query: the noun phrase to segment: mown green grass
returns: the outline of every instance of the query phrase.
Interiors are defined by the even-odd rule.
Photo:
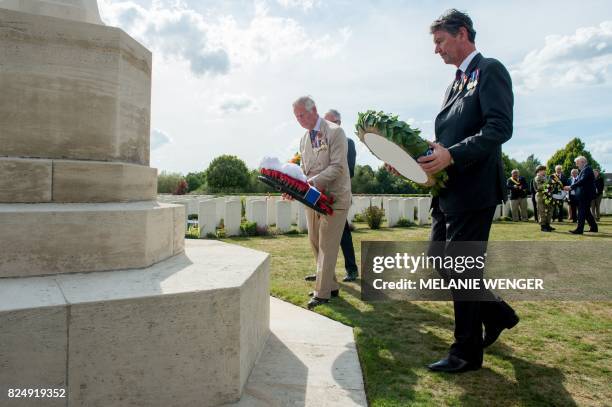
[[[360,287],[357,283],[341,283],[340,297],[323,306],[317,307],[316,312],[353,327],[370,405],[375,407],[390,406],[601,406],[612,404],[612,302],[517,302],[512,304],[521,318],[520,324],[513,330],[504,332],[500,340],[486,351],[483,369],[458,375],[430,373],[425,366],[445,355],[452,340],[453,320],[452,304],[447,302],[407,302],[365,303],[360,300]],[[271,256],[271,295],[304,307],[313,284],[302,280],[305,275],[313,273],[315,266],[306,235],[224,239],[229,242],[268,252]],[[553,233],[542,233],[535,223],[498,222],[493,225],[490,240],[547,240],[552,241],[609,240],[612,244],[612,217],[603,217],[599,233],[574,236],[566,232],[575,226],[569,223],[552,225],[558,229]],[[429,227],[370,230],[362,223],[352,235],[359,260],[361,240],[427,240]],[[344,276],[343,258],[340,254],[337,266],[338,281]]]

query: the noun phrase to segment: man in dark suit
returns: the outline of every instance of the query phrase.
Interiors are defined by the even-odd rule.
[[[598,226],[590,210],[591,202],[595,197],[595,180],[593,171],[588,164],[587,159],[583,156],[579,156],[574,160],[580,171],[577,180],[570,186],[566,186],[564,189],[568,191],[575,191],[575,196],[578,203],[578,223],[576,229],[569,232],[573,234],[583,234],[584,230],[585,219],[588,222],[590,227],[589,232],[598,232]]]
[[[344,282],[348,282],[355,281],[358,276],[358,268],[356,263],[355,254],[350,225],[347,218],[344,228],[340,244],[345,261],[345,265],[346,275],[343,279]],[[354,141],[350,138],[347,137],[348,145],[347,160],[351,180],[354,175],[354,170],[356,162],[356,150]],[[324,119],[340,126],[341,124],[341,115],[336,109],[331,109],[325,114]],[[309,275],[305,277],[305,281],[316,281],[316,275]],[[332,291],[332,296],[338,296],[338,291]]]
[[[435,242],[441,242],[445,256],[463,256],[459,242],[481,242],[480,255],[485,251],[496,206],[507,198],[504,172],[501,156],[501,145],[512,137],[513,125],[513,96],[511,79],[505,67],[498,60],[483,57],[475,48],[475,33],[470,16],[453,9],[448,11],[432,24],[430,29],[435,45],[435,52],[441,56],[445,63],[454,65],[458,68],[455,79],[447,89],[442,108],[435,120],[436,143],[431,143],[433,154],[419,158],[420,166],[428,173],[435,173],[446,168],[449,178],[445,189],[432,200],[432,225],[431,238],[433,248]],[[428,366],[432,371],[455,372],[478,369],[482,366],[484,348],[494,342],[503,330],[511,328],[518,323],[518,317],[508,304],[498,299],[494,301],[460,301],[453,291],[455,321],[454,342],[447,357]]]
[[[341,247],[345,261],[345,265],[346,275],[343,279],[344,282],[348,282],[355,281],[358,276],[358,270],[355,258],[355,254],[351,231],[349,223],[347,219],[344,229],[341,241]],[[356,161],[356,150],[354,141],[350,138],[347,138],[348,144],[348,149],[347,158],[350,176],[351,180],[353,178]],[[330,109],[324,116],[325,119],[341,126],[341,115],[336,109]]]

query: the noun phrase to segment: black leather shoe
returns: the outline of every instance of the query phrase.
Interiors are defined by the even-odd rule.
[[[513,317],[505,326],[499,325],[493,325],[485,326],[485,331],[483,337],[483,348],[487,347],[494,343],[498,338],[501,333],[504,329],[510,329],[517,325],[519,321],[519,318],[515,313]]]
[[[557,229],[556,228],[549,226],[549,231],[553,231]]]
[[[314,275],[308,275],[303,279],[306,281],[316,281],[316,274],[312,274]]]
[[[338,297],[339,295],[339,290],[331,290],[331,297]],[[311,297],[315,296],[314,295],[314,291],[312,291],[307,294]]]
[[[347,275],[343,278],[343,282],[352,282],[356,280],[357,278],[357,276],[355,275]]]
[[[570,230],[569,233],[578,235],[582,235],[583,233],[582,231],[574,230]]]
[[[551,229],[547,227],[543,226],[541,228],[542,233],[543,232],[551,232]]]
[[[471,370],[476,370],[480,369],[481,365],[475,365],[471,364],[465,360],[453,355],[450,355],[446,358],[438,361],[429,365],[428,364],[428,369],[435,372],[458,373],[463,372]]]
[[[317,297],[313,297],[307,304],[308,309],[311,310],[316,307],[322,304],[328,303],[329,301],[328,299],[324,299]]]

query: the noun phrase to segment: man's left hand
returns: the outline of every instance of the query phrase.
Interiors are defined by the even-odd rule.
[[[571,191],[571,187],[569,186],[565,186],[563,189],[566,191]]]
[[[418,161],[422,169],[427,173],[431,174],[436,173],[443,170],[452,164],[452,157],[448,149],[438,143],[433,143],[428,141],[428,143],[433,150],[432,155],[419,157],[417,161]]]

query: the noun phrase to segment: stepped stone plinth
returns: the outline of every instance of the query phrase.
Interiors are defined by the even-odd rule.
[[[238,400],[250,372],[269,334],[269,255],[219,242],[193,241],[185,245],[186,205],[156,202],[157,170],[149,167],[151,76],[151,53],[121,30],[101,24],[95,0],[0,0],[0,209],[0,407],[34,405],[57,406],[147,406],[211,406]],[[65,389],[66,399],[8,399],[8,388]],[[229,201],[227,210],[240,219],[240,202]]]

